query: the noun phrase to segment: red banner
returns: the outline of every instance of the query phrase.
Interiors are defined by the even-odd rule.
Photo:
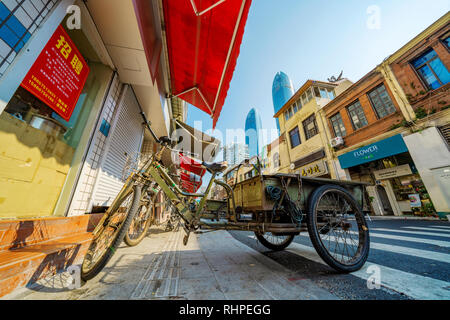
[[[44,48],[25,77],[21,85],[30,92],[55,111],[60,116],[67,121],[69,120],[75,107],[83,88],[90,70],[86,62],[62,26],[60,24]]]

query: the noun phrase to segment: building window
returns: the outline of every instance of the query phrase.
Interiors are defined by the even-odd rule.
[[[293,103],[291,107],[284,112],[285,119],[286,121],[290,119],[295,113],[301,109],[302,105],[300,100],[298,101]]]
[[[444,45],[450,50],[450,36],[444,39],[443,40]]]
[[[356,102],[349,106],[347,109],[351,119],[354,130],[357,130],[367,125],[368,123],[361,105],[359,101],[356,101]]]
[[[314,91],[317,98],[318,97],[332,100],[333,99],[335,98],[334,90],[329,88],[319,87],[314,87]]]
[[[328,93],[326,89],[324,88],[320,88],[320,95],[323,99],[324,98],[328,99],[329,97],[328,98]]]
[[[301,142],[300,137],[299,131],[298,127],[295,127],[294,129],[289,132],[290,140],[291,144],[291,148],[295,148],[296,146],[300,145]]]
[[[307,104],[308,100],[307,101],[306,93],[302,93],[304,94],[301,96],[302,103],[303,105]]]
[[[335,97],[335,93],[333,89],[328,89],[328,95],[330,100],[334,99]]]
[[[303,122],[303,126],[305,134],[307,140],[318,134],[318,130],[316,122],[315,115],[313,114],[305,120]]]
[[[368,93],[369,98],[374,108],[379,119],[380,119],[397,111],[389,95],[386,90],[385,86],[383,84]]]
[[[450,74],[445,66],[440,59],[437,54],[433,49],[429,49],[423,54],[417,58],[412,61],[412,65],[421,77],[428,87],[429,89],[433,90],[438,88],[450,82]]]
[[[321,92],[319,91],[323,90],[318,88],[319,87],[314,87],[314,92],[315,96],[320,98],[321,96]]]
[[[313,97],[312,91],[311,88],[309,88],[306,93],[307,97],[307,101],[309,102]]]
[[[273,164],[274,168],[278,168],[280,165],[279,154],[277,151],[273,156]]]
[[[330,119],[335,135],[336,136],[345,137],[346,135],[346,130],[341,116],[340,113],[337,113],[337,114],[331,117]]]

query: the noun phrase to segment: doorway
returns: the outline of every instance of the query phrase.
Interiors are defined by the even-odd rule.
[[[394,215],[394,213],[391,205],[386,191],[384,187],[380,185],[377,185],[376,189],[384,212],[382,213],[385,215]]]

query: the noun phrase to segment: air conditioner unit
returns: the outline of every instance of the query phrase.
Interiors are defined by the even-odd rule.
[[[344,139],[342,137],[338,136],[334,138],[330,141],[332,147],[336,147],[340,146],[344,144]]]

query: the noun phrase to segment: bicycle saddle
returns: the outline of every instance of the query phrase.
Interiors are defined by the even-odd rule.
[[[206,168],[210,173],[217,173],[222,172],[227,169],[228,165],[227,162],[220,162],[212,163],[202,162],[202,166]]]

